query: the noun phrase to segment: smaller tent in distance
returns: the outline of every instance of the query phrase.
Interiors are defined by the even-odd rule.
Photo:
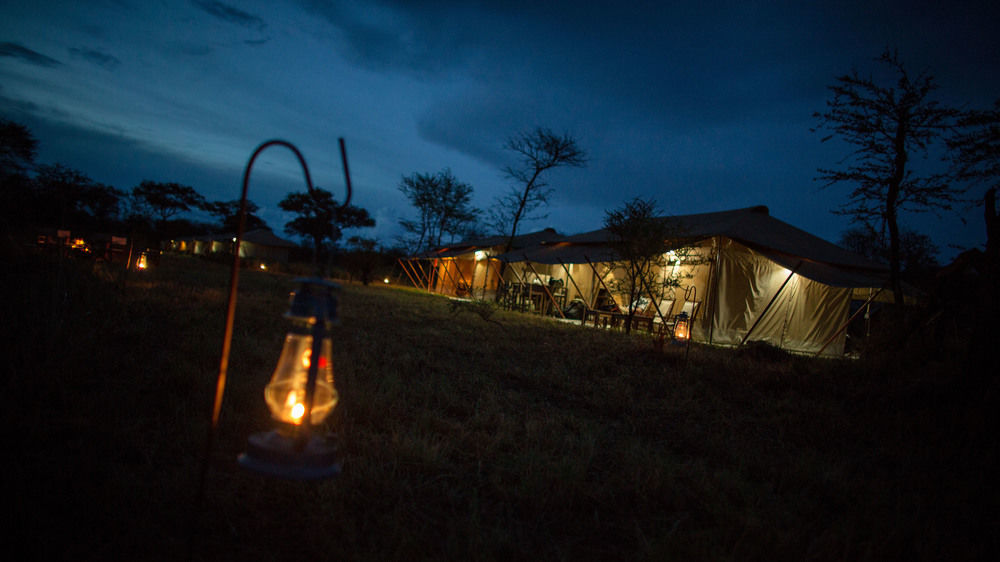
[[[290,250],[297,247],[295,243],[276,236],[273,232],[267,229],[256,229],[245,233],[240,245],[240,257],[266,263],[287,263]],[[207,255],[223,253],[231,253],[236,238],[235,234],[208,234],[176,239],[169,242],[168,249],[183,253],[189,253],[197,255]]]
[[[408,257],[400,260],[400,264],[414,285],[429,291],[450,296],[489,299],[494,298],[501,278],[510,276],[503,272],[505,266],[494,258],[506,249],[509,236],[498,235],[453,243]],[[510,248],[516,250],[557,241],[563,237],[551,227],[540,231],[518,235],[511,241]]]

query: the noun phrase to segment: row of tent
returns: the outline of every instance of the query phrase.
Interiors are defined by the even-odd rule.
[[[254,259],[264,262],[270,262],[287,263],[289,259],[289,252],[298,246],[293,242],[280,238],[268,229],[256,229],[244,233],[240,246],[240,257],[246,259]],[[226,254],[232,254],[233,246],[236,240],[235,234],[204,234],[196,236],[175,239],[168,242],[166,249],[177,252],[199,255]]]
[[[771,216],[766,206],[743,209],[667,217],[684,236],[687,257],[668,260],[662,275],[676,276],[682,287],[648,294],[657,315],[676,315],[686,303],[696,312],[692,322],[692,340],[714,345],[735,346],[758,341],[792,352],[835,357],[844,355],[848,323],[877,297],[886,298],[888,269]],[[588,309],[597,308],[610,293],[622,310],[628,305],[607,289],[624,274],[613,266],[617,258],[606,228],[567,237],[549,229],[516,237],[506,253],[507,238],[502,236],[461,242],[409,257],[400,262],[414,284],[431,292],[453,296],[493,299],[499,288],[519,283],[561,288],[563,300],[552,307],[557,313],[564,303],[579,301]],[[552,299],[552,292],[544,289],[547,298]]]

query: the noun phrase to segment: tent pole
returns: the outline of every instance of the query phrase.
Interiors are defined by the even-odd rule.
[[[457,284],[453,276],[449,272],[449,263],[448,258],[441,258],[445,275],[452,284],[452,292],[457,294]]]
[[[718,307],[719,296],[718,275],[718,268],[721,255],[721,237],[717,237],[713,238],[714,244],[714,257],[710,259],[709,280],[707,286],[706,300],[711,299],[707,304],[708,308],[706,315],[706,319],[708,323],[708,343],[711,345],[714,339],[714,331],[715,319]]]
[[[419,286],[416,282],[406,266],[404,265],[404,261],[400,258],[397,259],[397,260],[412,283],[413,283],[414,287],[419,287]]]
[[[595,265],[590,261],[589,257],[584,256],[586,261],[590,265],[594,272],[601,286],[607,291],[609,295],[613,297],[613,294],[604,282],[602,276],[598,272]],[[596,302],[596,294],[594,298]]]
[[[494,300],[499,303],[499,300],[501,296],[500,290],[501,286],[504,282],[503,277],[503,272],[492,262],[502,262],[498,259],[492,258],[488,258],[488,267],[492,266],[496,275],[496,289],[495,296]]]
[[[423,285],[428,292],[433,292],[432,288],[430,284],[430,278],[429,274],[425,272],[420,259],[417,259],[413,262],[417,265],[413,266],[414,270],[415,274],[418,266],[420,269],[420,275],[417,277],[425,279],[425,280]]]
[[[541,284],[542,288],[552,304],[559,314],[561,318],[565,319],[565,316],[549,290],[547,285]],[[525,255],[525,262],[532,271],[536,276],[536,278],[541,278],[537,272],[528,260]]]
[[[577,285],[566,264],[561,261],[559,261],[560,264],[566,272],[569,279],[573,285],[576,290],[578,295],[582,298],[583,294],[578,285]],[[581,324],[585,324],[587,314],[586,314],[589,309],[587,306],[586,301],[584,301],[585,311],[581,318]]]
[[[765,308],[757,318],[740,343],[740,346],[744,345],[757,326],[775,302],[778,297],[799,268],[803,265],[803,260],[800,260],[773,296]]]
[[[522,299],[523,295],[525,289],[529,288],[529,284],[527,280],[527,273],[522,266],[521,273],[524,275],[519,275],[517,269],[513,267],[509,267],[510,270],[519,284],[521,285],[521,294],[517,295],[517,300],[521,302],[515,304],[519,306],[521,312],[524,312],[524,303]]]
[[[487,255],[484,266],[484,276],[482,288],[482,299],[485,300],[488,284],[489,272],[489,262],[493,259]]]
[[[880,288],[871,295],[868,299],[854,314],[850,316],[846,322],[841,325],[838,329],[824,344],[821,348],[813,357],[817,357],[843,332],[847,329],[850,324],[862,311],[866,309],[875,298],[884,290]]]

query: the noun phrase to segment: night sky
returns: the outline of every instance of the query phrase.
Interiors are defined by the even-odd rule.
[[[940,85],[936,98],[958,106],[984,108],[1000,95],[999,2],[833,1],[815,2],[478,2],[162,1],[95,0],[39,2],[4,2],[0,10],[0,116],[27,124],[40,142],[39,162],[70,165],[98,181],[127,190],[145,179],[186,183],[213,201],[237,199],[244,164],[256,145],[276,136],[295,143],[307,158],[316,184],[344,196],[337,137],[346,139],[357,204],[369,209],[379,226],[364,232],[391,244],[399,218],[415,214],[397,190],[402,175],[446,169],[475,188],[474,205],[486,209],[507,186],[500,169],[514,160],[502,147],[510,135],[538,126],[573,135],[590,157],[587,168],[558,170],[547,178],[556,191],[545,219],[524,225],[523,232],[551,226],[566,234],[600,228],[605,211],[635,196],[653,197],[668,214],[706,212],[764,204],[776,217],[834,242],[850,221],[829,211],[847,200],[847,186],[825,188],[815,179],[817,167],[835,167],[847,150],[836,142],[821,143],[813,113],[824,109],[834,78],[857,68],[865,75],[878,69],[872,62],[886,47],[895,48],[912,71],[929,70]],[[275,147],[256,166],[249,196],[262,207],[261,216],[280,234],[287,219],[275,205],[287,192],[305,190],[296,162],[287,151]],[[903,224],[934,237],[944,259],[986,240],[980,210],[902,217]]]

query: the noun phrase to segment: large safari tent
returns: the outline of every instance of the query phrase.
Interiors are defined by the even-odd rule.
[[[667,217],[688,249],[680,259],[668,254],[668,264],[660,274],[678,278],[680,288],[646,292],[640,313],[653,316],[656,321],[668,321],[682,310],[692,315],[692,339],[708,344],[735,346],[758,340],[792,352],[840,356],[844,351],[852,300],[866,302],[880,293],[887,276],[885,268],[771,216],[765,206],[744,209]],[[558,316],[569,303],[582,303],[589,311],[615,305],[623,309],[628,305],[610,290],[613,278],[623,275],[611,266],[615,258],[608,231],[602,229],[562,238],[550,230],[524,236],[529,239],[507,253],[497,253],[497,246],[457,245],[408,260],[410,268],[427,263],[425,289],[453,296],[491,297],[499,288],[530,285],[541,288],[537,303],[553,302],[546,309]],[[504,285],[496,283],[502,270]]]

